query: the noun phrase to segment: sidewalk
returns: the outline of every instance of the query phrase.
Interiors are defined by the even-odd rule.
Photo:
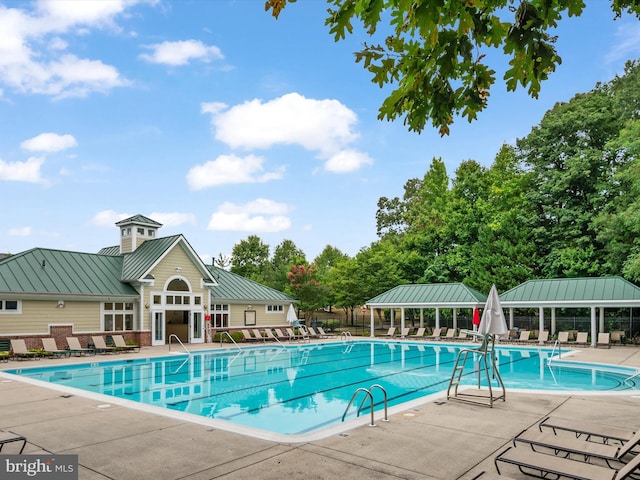
[[[45,449],[54,453],[78,454],[80,466],[80,479],[116,479],[193,480],[217,478],[243,479],[470,479],[483,470],[494,472],[493,458],[515,435],[549,415],[592,421],[633,429],[640,426],[640,420],[637,415],[640,399],[635,396],[603,395],[596,396],[544,395],[507,392],[506,402],[497,401],[492,408],[441,399],[392,416],[389,423],[379,422],[377,427],[365,426],[315,442],[299,444],[274,443],[76,396],[68,396],[54,390],[0,378],[0,429],[13,431],[28,437],[27,454]],[[640,366],[640,350],[636,347],[614,347],[609,350],[588,348],[580,351],[573,358],[580,361]],[[141,349],[140,356],[163,355],[168,352],[165,348]],[[515,479],[527,478],[508,465],[503,473]],[[4,368],[28,367],[33,361],[3,363]],[[7,445],[2,453],[12,453]],[[63,361],[87,361],[83,358]],[[49,360],[41,360],[37,364],[44,365]]]

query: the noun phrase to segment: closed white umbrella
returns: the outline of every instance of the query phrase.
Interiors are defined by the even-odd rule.
[[[290,304],[289,307],[286,318],[288,323],[291,325],[296,325],[298,321],[298,319],[294,309],[293,304]]]
[[[489,293],[478,329],[479,334],[490,334],[499,336],[503,336],[509,333],[507,324],[495,284],[494,284]]]

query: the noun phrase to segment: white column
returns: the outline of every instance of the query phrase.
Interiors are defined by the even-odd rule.
[[[591,345],[592,347],[596,347],[597,343],[597,339],[596,318],[596,307],[592,306],[591,309]]]
[[[440,328],[440,310],[437,306],[436,308],[435,317],[435,328]]]
[[[551,322],[550,335],[554,335],[556,332],[556,310],[554,306],[551,310]]]
[[[395,321],[395,310],[396,309],[392,308],[390,310],[390,327],[394,327]]]
[[[423,328],[424,326],[424,309],[422,308],[420,308],[420,328]]]
[[[370,310],[370,337],[373,338],[374,336],[374,313],[375,307],[372,306]]]
[[[600,307],[599,310],[599,332],[604,332],[605,330],[605,322],[604,311],[604,307]]]
[[[510,307],[512,308],[509,308],[509,329],[512,330],[514,329],[514,308]]]
[[[405,326],[405,309],[403,306],[401,309],[401,332],[404,330]]]
[[[457,308],[453,308],[453,328],[456,329],[457,329]]]
[[[544,328],[544,309],[543,307],[539,307],[539,337]],[[545,342],[540,342],[540,344],[543,344]]]

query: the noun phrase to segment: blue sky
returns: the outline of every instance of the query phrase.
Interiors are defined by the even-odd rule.
[[[352,256],[376,239],[375,211],[378,197],[401,196],[406,179],[423,176],[434,157],[442,157],[451,177],[460,162],[472,158],[489,167],[501,145],[527,135],[550,107],[621,73],[625,62],[640,56],[640,21],[628,15],[614,22],[605,0],[590,3],[582,17],[565,19],[559,28],[557,48],[564,61],[534,101],[522,91],[508,93],[500,80],[491,91],[488,108],[472,125],[459,118],[444,139],[429,127],[420,135],[408,132],[401,120],[393,123],[376,120],[378,108],[389,89],[379,89],[352,55],[366,39],[360,30],[343,42],[335,43],[324,24],[326,2],[319,0],[302,1],[288,6],[277,21],[264,11],[263,0],[207,1],[189,0],[0,2],[0,200],[4,217],[0,231],[0,252],[16,253],[37,246],[93,253],[120,240],[114,223],[138,212],[162,223],[161,236],[183,233],[207,263],[250,235],[257,235],[273,249],[284,239],[291,239],[311,260],[329,244]],[[489,55],[499,80],[507,64],[497,51]]]

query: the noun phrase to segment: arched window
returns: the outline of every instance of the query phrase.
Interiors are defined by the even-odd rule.
[[[183,279],[179,278],[174,278],[167,286],[167,291],[189,291],[189,286]]]

